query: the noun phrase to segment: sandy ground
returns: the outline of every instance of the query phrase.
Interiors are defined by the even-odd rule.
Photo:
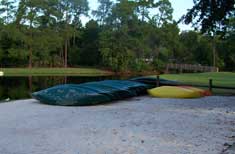
[[[0,154],[220,154],[235,153],[234,148],[226,149],[235,142],[235,97],[210,97],[199,99],[188,100],[174,99],[161,99],[145,96],[131,99],[110,104],[87,107],[66,107],[52,106],[40,104],[35,100],[28,100],[5,103],[0,104]]]

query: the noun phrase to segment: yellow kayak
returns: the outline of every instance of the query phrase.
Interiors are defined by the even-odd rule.
[[[180,87],[174,86],[164,86],[160,87],[148,90],[149,95],[154,96],[152,97],[169,98],[198,98],[202,97],[202,95],[200,91],[199,90],[195,90],[187,88]]]
[[[211,96],[212,94],[210,91],[202,89],[189,86],[179,86],[179,87],[192,90],[194,91],[198,91],[202,96]]]

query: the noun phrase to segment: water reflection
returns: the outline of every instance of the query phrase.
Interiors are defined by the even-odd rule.
[[[45,77],[40,77],[30,76],[28,77],[0,77],[0,101],[9,100],[13,100],[31,98],[31,93],[37,91],[50,87],[61,84],[70,84],[68,83],[76,84],[93,81],[99,81],[107,79],[125,79],[125,77],[121,78],[122,77],[115,77],[111,76],[107,77],[68,77],[67,76],[61,77],[62,76],[57,77],[53,76]]]

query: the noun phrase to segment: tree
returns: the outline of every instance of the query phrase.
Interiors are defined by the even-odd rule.
[[[182,54],[180,38],[179,36],[180,30],[177,24],[177,23],[173,22],[175,23],[164,24],[161,28],[160,27],[161,33],[160,33],[162,41],[161,42],[162,46],[168,49],[168,56],[169,61],[174,62],[182,62],[183,59],[182,59],[181,55],[184,55]]]
[[[187,14],[183,16],[181,20],[185,23],[187,24],[192,23],[196,27],[201,27],[201,31],[204,33],[212,33],[214,36],[214,33],[223,31],[224,33],[227,29],[226,25],[230,16],[235,10],[235,1],[233,0],[194,0],[194,4],[193,8],[189,10]]]
[[[0,14],[2,21],[4,24],[8,24],[10,23],[14,20],[15,10],[16,12],[15,8],[16,8],[15,6],[16,0],[1,0],[0,3]]]
[[[39,34],[35,38],[35,55],[36,53],[35,59],[37,62],[36,66],[51,66],[49,67],[56,66],[63,66],[63,56],[61,56],[61,51],[63,48],[63,41],[62,36],[60,32],[60,26],[59,19],[61,18],[62,14],[60,11],[59,6],[60,5],[59,0],[53,0],[47,1],[49,0],[43,0],[43,3],[40,4],[40,14],[38,18],[38,24],[39,22],[37,29],[38,30],[36,34]]]
[[[58,21],[62,15],[62,14],[59,9],[59,0],[42,0],[42,4],[41,2],[38,7],[40,8],[40,12],[39,19],[38,19],[40,23],[39,22],[39,27],[40,29],[47,28],[57,28],[58,26]]]
[[[226,36],[219,42],[218,47],[218,57],[219,55],[222,62],[224,65],[224,69],[227,71],[234,71],[235,69],[235,44],[234,46],[235,38],[235,14],[234,12],[233,17],[229,18],[229,22],[227,26],[228,30],[228,32]]]
[[[213,62],[213,66],[216,66],[216,57],[217,53],[216,48],[216,35],[220,35],[224,36],[226,34],[227,28],[227,24],[230,17],[234,12],[235,10],[235,1],[233,0],[194,0],[194,7],[188,11],[188,13],[182,17],[182,21],[187,24],[192,23],[194,27],[198,28],[199,26],[200,28],[202,33],[204,33],[208,34],[213,37],[211,42],[212,44]]]
[[[183,31],[180,35],[180,42],[181,42],[183,46],[183,47],[182,51],[183,50],[182,54],[183,52],[182,58],[184,63],[196,63],[197,60],[194,55],[197,51],[198,53],[197,49],[198,47],[200,34],[198,32],[192,31]]]
[[[127,33],[127,28],[122,26],[118,31],[115,31],[107,30],[101,33],[100,44],[100,50],[102,57],[104,65],[107,66],[111,67],[114,71],[123,71],[128,69],[129,64],[131,61],[132,53],[130,49],[128,48],[129,44],[130,38]]]
[[[134,53],[133,50],[133,37],[130,35],[134,35],[136,31],[135,30],[137,24],[138,18],[136,14],[135,13],[135,9],[136,7],[135,2],[126,0],[119,0],[118,3],[113,6],[112,13],[108,18],[108,28],[101,32],[100,36],[99,47],[100,52],[102,56],[103,62],[105,65],[110,67],[115,71],[124,70],[128,69],[129,64],[131,60],[130,60]]]
[[[137,14],[141,16],[141,21],[144,22],[145,20],[150,18],[149,13],[150,12],[149,9],[153,7],[154,3],[154,1],[152,0],[146,0],[148,1],[144,0],[136,0],[136,10]]]
[[[31,68],[32,66],[33,54],[33,50],[34,36],[33,34],[35,29],[34,27],[38,25],[38,20],[40,7],[39,7],[42,1],[38,0],[30,1],[32,0],[21,0],[19,4],[19,9],[21,9],[22,10],[18,10],[20,14],[22,12],[20,19],[18,17],[17,22],[19,22],[19,24],[23,24],[24,25],[22,30],[24,30],[25,36],[25,41],[24,41],[26,45],[29,52],[28,54],[29,58],[29,63],[28,67]]]
[[[67,67],[68,63],[68,54],[69,42],[71,37],[75,37],[76,30],[80,24],[80,19],[79,19],[81,15],[88,15],[88,11],[89,9],[87,0],[60,0],[60,8],[62,15],[60,20],[61,20],[63,31],[62,29],[64,41],[64,67]],[[73,27],[71,25],[72,23]]]
[[[15,24],[18,30],[23,34],[22,38],[24,46],[28,52],[29,61],[28,65],[30,69],[32,67],[35,60],[39,60],[38,65],[43,61],[48,61],[49,57],[50,53],[55,51],[61,43],[60,38],[56,25],[60,15],[57,7],[58,5],[58,0],[53,0],[49,1],[45,0],[33,0],[35,1],[27,0],[21,0],[17,11],[16,16]],[[53,40],[51,36],[56,36]],[[43,54],[45,56],[39,56]],[[48,43],[50,42],[51,46]],[[38,57],[44,57],[43,58]],[[45,65],[45,63],[42,64]]]
[[[219,57],[213,53],[209,52],[213,50],[214,46],[212,45],[215,45],[211,43],[211,39],[210,36],[202,36],[199,38],[199,42],[197,50],[194,52],[195,60],[196,61],[198,61],[196,62],[203,65],[207,65],[211,66],[214,65],[215,67],[215,65],[219,67],[221,65],[218,65]],[[216,42],[216,46],[217,48],[217,44],[219,40],[215,40]],[[216,59],[212,59],[213,55],[214,55]]]
[[[113,5],[113,2],[109,0],[98,0],[99,4],[99,6],[97,10],[93,10],[92,13],[97,19],[97,20],[100,25],[104,25],[107,21],[107,19],[111,14],[112,9]]]
[[[235,39],[235,35],[233,34],[234,35],[230,35],[226,40],[224,44],[222,44],[222,48],[219,49],[221,49],[220,51],[222,52],[218,52],[222,55],[224,62],[223,60],[225,67],[225,69],[229,71],[234,71],[235,69],[235,44],[234,46]]]
[[[82,40],[80,49],[79,58],[74,59],[74,61],[78,61],[79,59],[79,64],[85,65],[88,66],[96,66],[100,64],[102,59],[101,56],[99,49],[99,40],[100,28],[97,22],[93,20],[92,20],[87,23],[82,35]],[[90,56],[89,58],[83,58],[87,56],[87,55],[91,55]]]
[[[152,17],[152,21],[156,24],[157,27],[163,26],[161,25],[166,24],[172,22],[173,16],[173,9],[169,0],[160,0],[154,4],[154,7],[158,8],[158,13]]]
[[[22,64],[22,65],[26,64],[27,58],[27,52],[25,51],[23,37],[24,35],[12,24],[8,25],[5,25],[0,31],[0,41],[1,55],[3,56],[1,61],[3,66],[12,66],[15,64]]]
[[[135,15],[135,10],[136,6],[135,2],[126,0],[118,0],[118,3],[114,6],[112,10],[112,14],[109,19],[111,24],[112,24],[113,28],[117,28],[122,26],[125,25],[131,24],[131,22],[136,21],[138,18],[136,14]]]
[[[189,21],[193,22],[196,27],[201,29],[203,35],[196,31],[180,32],[176,22],[172,18],[173,9],[169,0],[98,0],[99,4],[98,8],[92,12],[96,21],[90,20],[84,27],[81,22],[81,16],[88,16],[88,0],[0,0],[0,60],[3,67],[17,66],[42,67],[64,67],[81,65],[100,66],[100,65],[111,68],[115,71],[122,71],[131,70],[140,71],[151,69],[153,65],[158,68],[169,62],[190,63],[208,65],[213,65],[218,66],[225,70],[234,70],[235,62],[234,56],[235,50],[234,46],[235,26],[235,12],[232,0],[195,0],[195,6],[182,19],[184,22]],[[221,31],[227,32],[222,36]]]

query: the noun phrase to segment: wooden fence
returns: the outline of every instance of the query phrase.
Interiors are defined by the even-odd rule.
[[[219,68],[218,67],[206,66],[197,65],[187,64],[167,64],[166,68],[166,72],[169,72],[169,70],[177,70],[181,72],[182,73],[184,71],[201,72],[219,72]]]

